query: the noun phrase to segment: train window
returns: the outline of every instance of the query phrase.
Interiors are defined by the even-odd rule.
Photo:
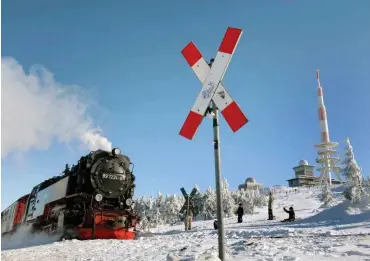
[[[14,204],[12,212],[12,218],[15,214],[16,206],[16,204]]]

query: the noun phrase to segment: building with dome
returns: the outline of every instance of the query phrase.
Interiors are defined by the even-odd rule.
[[[293,168],[293,169],[295,173],[295,177],[291,179],[287,180],[290,188],[291,187],[310,186],[315,186],[320,184],[320,177],[316,177],[314,174],[314,166],[307,164],[309,163],[305,160],[300,160],[299,165]],[[340,184],[340,182],[336,180],[332,179],[332,184]]]
[[[258,190],[263,188],[263,185],[259,183],[256,182],[255,178],[251,177],[249,177],[246,179],[244,184],[240,184],[238,187],[239,190],[245,189],[243,190],[250,189],[254,189]]]
[[[293,168],[293,169],[295,173],[295,177],[291,179],[287,180],[289,185],[289,187],[310,186],[314,186],[318,184],[316,180],[318,179],[314,176],[314,166],[309,165],[307,161],[305,160],[300,160],[299,165]]]

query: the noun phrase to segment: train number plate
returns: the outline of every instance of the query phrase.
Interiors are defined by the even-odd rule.
[[[124,180],[124,176],[120,175],[108,174],[103,173],[102,178],[107,179],[114,180],[118,180],[122,181]]]

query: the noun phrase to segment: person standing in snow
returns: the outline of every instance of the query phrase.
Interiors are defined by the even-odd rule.
[[[216,219],[213,224],[214,225],[214,229],[217,230],[218,228],[218,224]]]
[[[237,210],[238,220],[238,221],[236,222],[241,223],[243,222],[242,217],[243,219],[244,211],[242,205],[242,203],[239,203],[239,206]]]
[[[274,219],[273,212],[273,202],[275,199],[273,196],[271,190],[269,193],[268,208],[268,220],[272,220]]]
[[[186,211],[185,214],[186,212],[185,221],[185,230],[191,230],[192,220],[194,212],[194,204],[193,200],[191,200],[189,206]],[[187,214],[187,210],[189,211]]]

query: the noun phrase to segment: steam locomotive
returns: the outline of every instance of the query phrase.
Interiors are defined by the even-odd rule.
[[[61,233],[61,238],[70,239],[131,239],[135,238],[137,217],[133,214],[133,203],[132,199],[135,188],[135,177],[133,173],[133,165],[129,157],[122,154],[118,148],[114,148],[111,152],[101,150],[97,150],[81,157],[77,164],[70,169],[68,164],[60,176],[53,177],[35,186],[30,193],[20,198],[1,213],[1,234],[12,233],[23,224],[30,224],[33,232],[43,231],[52,234]]]

